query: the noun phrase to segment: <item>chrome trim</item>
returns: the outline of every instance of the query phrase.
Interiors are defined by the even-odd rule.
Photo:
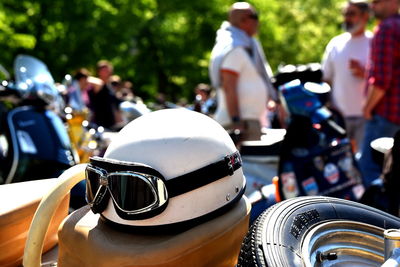
[[[305,266],[380,266],[384,261],[384,240],[383,233],[384,229],[372,225],[351,221],[346,221],[336,220],[317,225],[309,230],[302,239],[301,253],[303,257]],[[330,256],[335,255],[335,257],[328,257],[324,255]]]
[[[389,258],[385,259],[386,260],[385,263],[380,267],[396,267],[400,266],[400,248],[395,248]]]
[[[86,169],[86,177],[89,170],[90,171],[94,172],[98,175],[99,183],[99,187],[92,201],[89,205],[93,206],[93,203],[101,202],[104,195],[99,200],[99,192],[102,187],[106,187],[111,197],[114,204],[120,210],[130,215],[138,214],[149,211],[153,210],[153,209],[165,204],[168,200],[168,193],[164,182],[161,178],[143,173],[130,171],[117,171],[108,173],[105,169],[95,166],[88,165]],[[118,203],[115,198],[110,188],[108,179],[113,176],[126,176],[132,178],[140,179],[148,185],[155,199],[154,202],[143,208],[137,210],[131,211],[123,209]]]
[[[13,161],[10,170],[6,179],[5,183],[11,183],[14,178],[17,168],[19,159],[19,155],[18,142],[15,129],[12,121],[12,117],[19,112],[27,111],[28,110],[32,109],[32,107],[28,106],[24,106],[22,107],[18,107],[12,110],[7,114],[7,118],[8,126],[10,130],[10,135],[12,140],[13,154]]]
[[[400,230],[398,229],[388,229],[384,231],[384,235],[385,255],[385,260],[387,260],[392,256],[395,249],[400,248]]]

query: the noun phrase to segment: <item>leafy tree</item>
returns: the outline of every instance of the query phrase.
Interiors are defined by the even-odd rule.
[[[93,71],[97,60],[108,59],[115,65],[115,73],[126,79],[133,81],[136,93],[146,99],[154,98],[159,92],[166,94],[173,102],[183,97],[190,100],[193,96],[193,89],[197,83],[208,82],[208,63],[211,49],[214,43],[216,31],[225,18],[228,8],[234,1],[227,2],[222,0],[196,1],[162,0],[7,0],[1,0],[0,5],[0,63],[10,71],[16,54],[23,53],[32,55],[44,61],[48,66],[56,80],[61,81],[64,75],[72,72],[81,67],[87,67]],[[340,32],[340,5],[343,1],[335,0],[293,0],[289,2],[274,0],[252,0],[251,2],[260,12],[260,29],[259,36],[271,65],[274,70],[281,64],[290,63],[305,63],[319,61],[329,39]]]
[[[340,10],[339,6],[343,1],[331,0],[311,0],[305,1],[297,0],[293,0],[289,3],[275,0],[260,0],[254,1],[254,5],[259,9],[261,14],[260,27],[260,38],[264,46],[268,58],[274,70],[281,64],[296,64],[314,62],[319,62],[325,47],[329,40],[340,31]]]

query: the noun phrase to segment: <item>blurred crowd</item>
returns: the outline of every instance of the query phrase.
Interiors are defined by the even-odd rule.
[[[65,88],[64,93],[64,98],[67,105],[76,113],[82,113],[86,114],[88,120],[96,125],[101,126],[109,130],[119,130],[127,123],[130,118],[124,114],[122,107],[127,107],[122,103],[128,102],[138,106],[138,110],[144,111],[140,106],[144,106],[142,99],[134,94],[133,82],[126,80],[122,80],[120,76],[114,74],[112,62],[101,60],[97,63],[96,70],[96,74],[92,75],[88,69],[82,68],[76,71],[73,75],[66,75],[64,83]]]
[[[74,113],[85,114],[88,120],[95,125],[100,126],[112,131],[117,131],[130,121],[151,110],[155,110],[180,107],[211,115],[215,112],[217,104],[214,91],[209,84],[201,83],[194,88],[193,94],[195,95],[193,102],[182,101],[175,103],[168,101],[166,95],[162,93],[157,94],[155,101],[149,102],[145,104],[141,97],[137,96],[134,91],[134,86],[132,82],[128,80],[124,80],[118,75],[114,74],[112,63],[106,60],[100,60],[97,64],[94,76],[87,68],[81,68],[71,75],[66,75],[60,91],[63,92],[63,96],[67,106],[71,108]]]
[[[279,103],[275,88],[272,84],[273,76],[261,46],[254,37],[260,25],[256,9],[246,2],[238,2],[231,6],[228,16],[228,20],[223,22],[217,33],[216,43],[211,55],[210,70],[211,85],[200,82],[193,90],[194,99],[189,102],[185,100],[172,103],[167,95],[160,93],[156,96],[155,102],[145,104],[141,98],[135,95],[134,84],[114,74],[113,65],[105,60],[98,61],[95,75],[84,68],[78,70],[66,79],[65,100],[74,111],[86,113],[89,121],[110,130],[119,130],[128,122],[151,110],[180,107],[190,109],[213,117],[228,130],[238,129],[247,134],[248,140],[259,140],[263,127],[285,127],[285,117],[280,115],[285,112]],[[354,152],[364,155],[361,161],[365,168],[366,185],[369,185],[380,169],[370,170],[373,166],[369,153],[369,145],[372,140],[383,136],[392,136],[400,127],[400,108],[399,61],[400,19],[398,14],[399,0],[375,0],[371,2],[360,0],[347,0],[342,9],[343,33],[332,38],[326,47],[321,63],[322,81],[329,83],[332,90],[328,106],[343,116],[348,136],[352,140]],[[379,22],[373,33],[367,30],[371,12]]]

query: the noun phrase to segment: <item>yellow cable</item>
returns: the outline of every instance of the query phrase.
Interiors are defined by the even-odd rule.
[[[23,267],[41,267],[41,256],[44,243],[44,239],[52,217],[62,200],[76,184],[83,180],[85,176],[85,169],[87,164],[80,164],[72,167],[67,170],[58,178],[59,180],[56,186],[46,195],[42,199],[37,209],[31,224],[27,240],[25,246],[23,260]]]

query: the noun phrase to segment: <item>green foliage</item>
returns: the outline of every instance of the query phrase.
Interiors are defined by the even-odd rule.
[[[115,73],[126,79],[134,82],[135,92],[146,100],[153,98],[160,92],[164,93],[173,101],[184,97],[190,100],[193,96],[193,89],[197,83],[208,82],[208,61],[215,38],[215,33],[226,16],[226,12],[233,1],[214,0],[204,1],[151,0],[1,0],[0,5],[0,63],[11,71],[14,57],[20,53],[30,54],[44,61],[48,66],[56,80],[60,81],[66,73],[71,73],[82,66],[93,70],[97,60],[108,59],[115,65]],[[260,11],[260,29],[259,36],[271,65],[274,71],[280,64],[293,63],[293,64],[320,61],[325,46],[332,37],[340,32],[340,5],[343,1],[335,0],[293,0],[289,2],[274,0],[254,0],[250,2]]]
[[[267,56],[273,69],[275,69],[281,64],[297,64],[313,62],[319,62],[326,45],[332,37],[340,32],[340,27],[341,19],[339,6],[342,2],[331,0],[311,0],[303,1],[299,0],[287,2],[272,0],[259,0],[253,1],[255,6],[260,10],[261,17],[260,38],[262,42]]]

